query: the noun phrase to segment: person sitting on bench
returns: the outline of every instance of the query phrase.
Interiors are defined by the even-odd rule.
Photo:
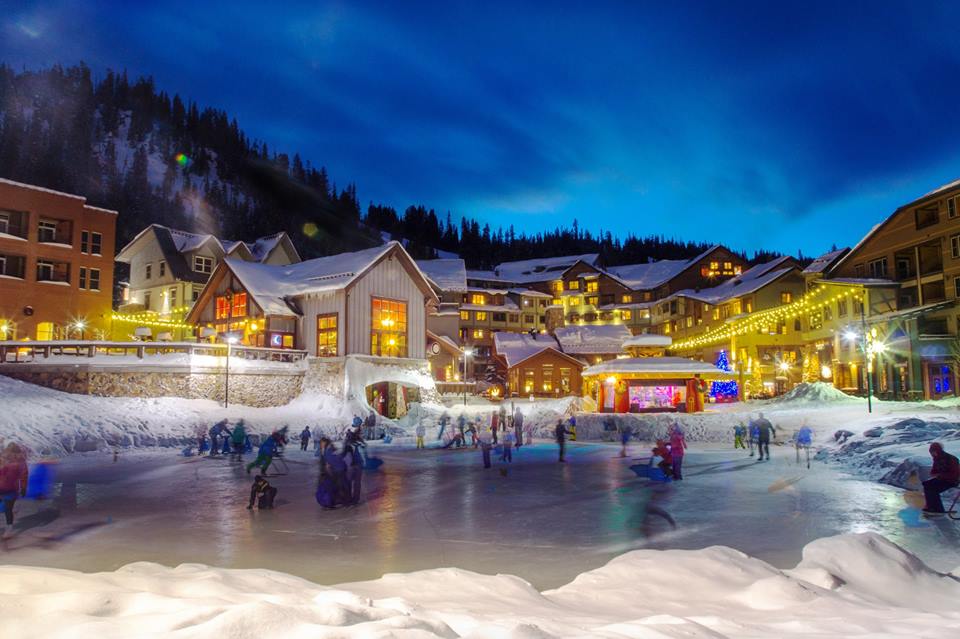
[[[278,491],[276,487],[271,486],[263,476],[258,474],[255,477],[250,493],[250,500],[247,509],[252,509],[256,500],[258,509],[272,509],[274,500]]]
[[[956,457],[947,453],[939,442],[932,442],[929,449],[933,462],[929,479],[922,481],[926,504],[923,512],[939,514],[945,513],[940,494],[952,488],[956,488],[960,482],[960,463]]]

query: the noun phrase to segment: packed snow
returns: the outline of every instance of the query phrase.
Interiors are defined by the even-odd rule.
[[[730,548],[717,546],[698,550],[638,550],[626,553],[556,589],[539,592],[521,578],[503,574],[487,575],[454,568],[441,568],[404,574],[387,574],[373,581],[324,586],[286,574],[261,569],[235,570],[188,563],[172,568],[142,561],[112,571],[90,574],[47,568],[0,566],[0,582],[5,604],[4,631],[21,639],[78,636],[121,637],[133,636],[248,637],[507,637],[524,638],[577,637],[773,637],[803,636],[886,637],[948,636],[960,631],[960,578],[935,571],[914,556],[874,533],[823,538],[806,546],[802,560],[793,570],[781,570]]]

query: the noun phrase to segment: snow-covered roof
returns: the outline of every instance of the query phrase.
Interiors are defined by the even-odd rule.
[[[465,261],[460,258],[451,259],[418,260],[417,265],[430,281],[438,288],[443,291],[458,292],[467,292]]]
[[[622,345],[624,348],[639,347],[658,347],[669,348],[672,344],[672,337],[664,335],[652,334],[642,334],[630,337],[624,341]]]
[[[622,352],[622,346],[625,340],[629,339],[631,334],[627,326],[615,324],[611,325],[578,325],[555,328],[554,334],[564,352],[571,355],[592,354],[618,354]]]
[[[520,307],[515,303],[507,298],[502,305],[498,305],[486,304],[482,305],[476,304],[463,304],[459,306],[460,310],[467,311],[507,312],[515,313],[520,311]]]
[[[581,261],[594,266],[599,258],[599,253],[547,258],[541,258],[502,263],[496,266],[495,275],[502,280],[519,284],[545,281],[559,278],[562,274],[576,263]]]
[[[462,349],[458,343],[449,336],[433,332],[427,329],[426,334],[428,338],[446,346],[448,350],[458,354],[462,354]]]
[[[617,359],[605,361],[586,368],[582,373],[583,377],[593,376],[616,375],[662,375],[666,377],[683,378],[691,378],[695,375],[699,375],[705,379],[733,379],[733,374],[721,370],[714,365],[685,358],[684,357],[646,357]]]
[[[505,359],[508,368],[512,368],[527,359],[545,350],[551,349],[562,355],[555,339],[551,335],[541,334],[531,335],[527,333],[499,332],[493,334],[495,352]]]
[[[790,257],[785,256],[769,262],[752,267],[740,275],[725,281],[717,286],[697,291],[689,289],[679,291],[673,296],[682,296],[699,300],[711,304],[716,304],[752,293],[777,280],[796,269]]]
[[[847,248],[831,251],[820,256],[811,262],[803,271],[804,274],[813,274],[822,273],[850,249]]]
[[[914,202],[933,196],[956,187],[960,186],[960,179],[957,179],[934,189],[931,191],[918,198]]]
[[[287,315],[296,314],[296,310],[286,301],[299,296],[334,291],[345,288],[361,273],[387,253],[397,247],[402,248],[396,241],[383,245],[359,251],[318,258],[289,265],[271,265],[226,258],[225,262],[240,281],[243,286],[267,315]]]
[[[654,262],[610,267],[605,270],[633,290],[655,288],[676,276],[688,266],[688,260],[661,260]]]
[[[498,276],[494,271],[486,270],[466,270],[466,278],[469,280],[474,280],[494,282],[507,282]]]
[[[847,278],[832,278],[821,280],[818,283],[829,284],[853,285],[862,286],[898,286],[897,283],[891,280],[876,278],[862,278],[851,277]]]
[[[208,243],[212,243],[226,256],[246,254],[253,260],[260,262],[265,260],[279,244],[290,241],[285,231],[259,238],[251,242],[231,240],[222,240],[211,234],[197,233],[175,229],[159,224],[151,224],[132,239],[117,255],[117,262],[129,263],[131,257],[128,252],[145,234],[153,232],[168,263],[171,267],[177,279],[193,279],[189,272],[193,269],[184,268],[185,262],[177,259],[174,253],[185,254],[199,249]],[[291,242],[290,247],[294,253],[291,257],[298,262],[300,258]]]

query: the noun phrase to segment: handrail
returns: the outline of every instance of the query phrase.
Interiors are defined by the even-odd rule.
[[[35,361],[38,354],[45,360],[54,355],[62,356],[67,355],[91,358],[101,355],[110,356],[124,356],[135,354],[138,359],[143,359],[148,356],[174,354],[180,353],[190,355],[212,356],[223,357],[227,353],[228,345],[219,343],[141,341],[129,342],[117,342],[84,340],[68,341],[8,341],[0,341],[0,363],[18,363]],[[246,360],[296,363],[305,359],[307,352],[302,350],[269,348],[234,345],[229,347],[230,356]]]

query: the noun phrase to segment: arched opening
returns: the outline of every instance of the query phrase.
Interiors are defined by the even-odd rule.
[[[368,403],[379,415],[392,419],[400,419],[409,413],[411,403],[421,403],[421,388],[415,385],[384,381],[371,384],[366,387],[366,398]]]

